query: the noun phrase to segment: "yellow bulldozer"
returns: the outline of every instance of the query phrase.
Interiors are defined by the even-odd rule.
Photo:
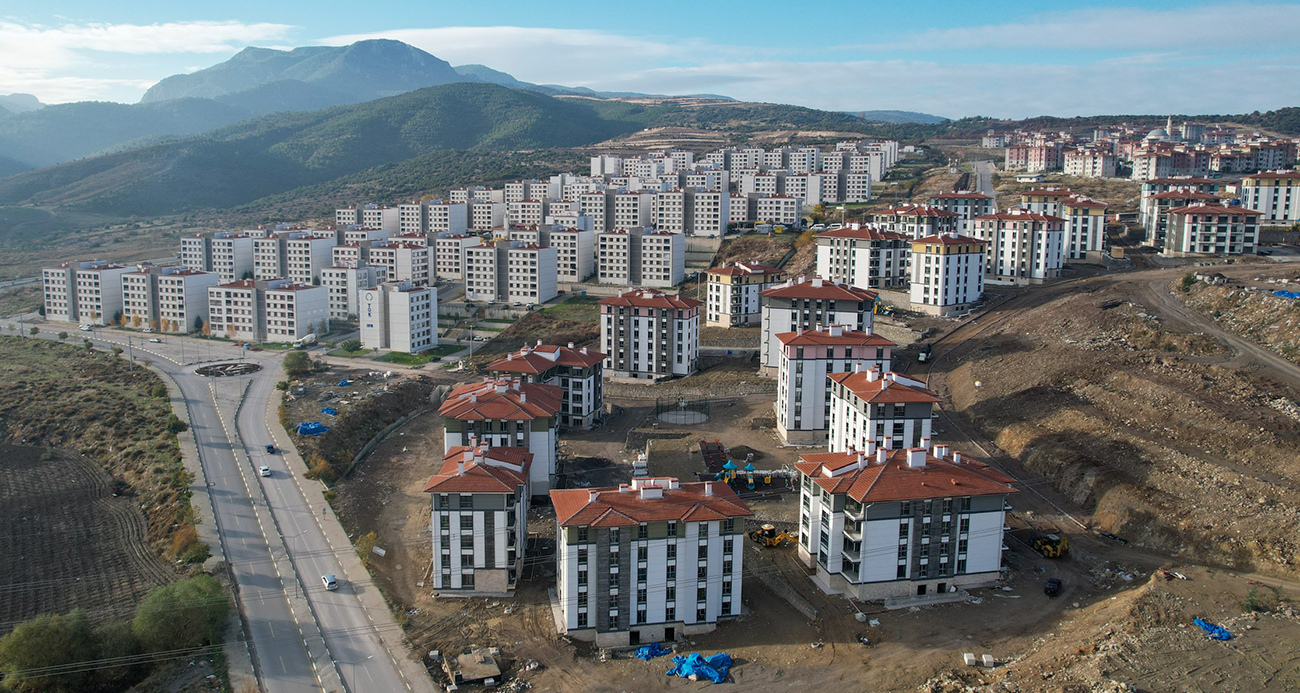
[[[794,538],[784,531],[778,533],[773,524],[763,524],[760,529],[755,530],[749,533],[749,537],[754,541],[766,547],[773,548],[781,547],[785,542],[795,542]]]
[[[1045,557],[1054,559],[1064,557],[1068,552],[1068,538],[1063,534],[1051,533],[1036,537],[1032,545],[1033,549],[1041,554]]]

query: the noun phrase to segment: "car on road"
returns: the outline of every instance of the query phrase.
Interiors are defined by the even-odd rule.
[[[153,337],[155,338],[150,338],[148,341],[151,343],[160,343],[163,341],[159,338]]]
[[[260,476],[265,477],[271,477],[271,470],[269,466],[264,465],[259,468],[259,472]]]
[[[88,324],[84,324],[79,326],[79,330],[84,331],[91,331],[93,330],[93,326]]]
[[[334,574],[324,574],[321,578],[326,590],[332,591],[338,589],[338,583]]]
[[[267,454],[275,454],[275,448],[273,444],[265,444],[265,450]]]
[[[146,327],[142,329],[142,332],[147,333],[152,333],[156,330],[150,327]]]

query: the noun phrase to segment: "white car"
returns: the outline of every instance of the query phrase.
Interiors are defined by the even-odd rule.
[[[82,324],[84,325],[80,325],[79,329],[82,331],[91,331],[93,330],[93,326],[88,324]]]
[[[269,466],[264,465],[259,468],[259,474],[263,477],[268,477],[272,476]]]
[[[334,574],[324,574],[321,578],[326,590],[332,591],[338,589],[338,583]]]
[[[156,330],[150,327],[146,327],[142,329],[142,332],[147,333],[152,333]]]
[[[150,338],[148,341],[151,343],[160,343],[163,341],[159,338],[154,337],[156,338]]]

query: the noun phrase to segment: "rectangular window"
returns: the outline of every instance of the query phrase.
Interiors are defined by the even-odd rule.
[[[589,541],[588,536],[588,527],[583,526],[577,528],[577,541],[584,543]]]
[[[469,514],[460,514],[460,528],[463,530],[473,530],[473,516]]]
[[[669,543],[666,548],[667,552],[666,559],[671,560],[676,559],[677,553],[677,546],[675,543]]]
[[[672,537],[678,536],[677,532],[678,530],[677,521],[668,521],[667,536]]]
[[[644,539],[648,538],[648,526],[643,523],[638,525],[637,532],[637,539]]]

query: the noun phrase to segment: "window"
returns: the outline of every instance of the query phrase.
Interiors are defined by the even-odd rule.
[[[899,579],[905,579],[907,576],[907,565],[899,565],[897,569],[896,576]]]
[[[675,543],[671,543],[666,546],[667,553],[666,557],[668,560],[672,560],[676,559],[677,553],[677,546]]]
[[[667,536],[672,537],[678,536],[678,523],[675,521],[668,521]]]
[[[474,573],[471,572],[462,574],[462,587],[466,589],[473,589],[475,586]]]
[[[665,593],[665,600],[669,602],[675,601],[675,586],[667,586]]]
[[[577,541],[584,543],[589,541],[588,534],[589,534],[588,527],[583,526],[577,528]]]
[[[727,519],[722,522],[722,534],[730,534],[734,533],[734,527],[735,523],[734,519]]]
[[[666,580],[676,580],[676,564],[666,566]]]
[[[469,514],[460,514],[460,528],[463,530],[473,530],[473,516]]]
[[[644,523],[638,525],[637,532],[637,539],[644,539],[648,538],[648,526]]]
[[[667,607],[665,610],[665,620],[670,621],[675,621],[675,607]]]
[[[614,630],[618,629],[618,616],[617,612],[610,612],[608,616],[607,625],[609,629]]]
[[[579,628],[583,628],[587,627],[588,623],[588,614],[585,612],[579,612],[577,618],[577,624]]]
[[[697,621],[705,621],[707,618],[707,612],[706,608],[697,608]]]

